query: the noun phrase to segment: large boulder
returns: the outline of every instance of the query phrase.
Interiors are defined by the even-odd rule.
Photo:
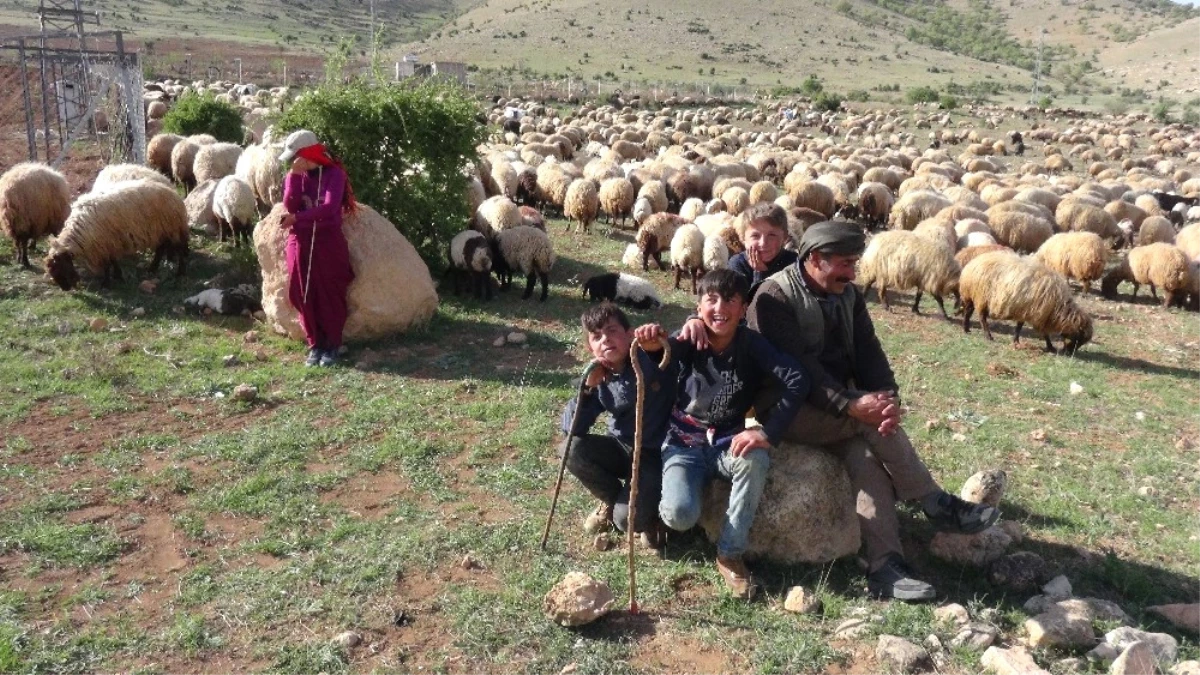
[[[200,184],[189,193],[184,202],[188,218],[189,227],[195,230],[202,231],[209,236],[216,237],[219,233],[215,216],[213,212],[213,206],[215,191],[218,181],[214,180],[209,180]]]
[[[841,461],[831,453],[812,447],[786,441],[768,451],[771,463],[766,485],[750,534],[748,558],[767,558],[780,563],[822,563],[855,553],[860,548],[860,532],[851,485]],[[705,491],[701,524],[712,541],[717,541],[727,508],[731,484],[718,478],[711,482]]]
[[[571,627],[585,625],[607,614],[616,600],[607,584],[581,572],[570,572],[543,597],[543,610],[545,615],[559,625]]]
[[[401,333],[430,319],[436,310],[438,299],[429,270],[414,248],[392,223],[368,206],[359,203],[357,213],[344,217],[343,232],[346,237],[355,278],[348,290],[348,317],[343,338],[349,342],[371,340]],[[295,339],[304,339],[298,320],[298,313],[288,300],[286,254],[287,232],[280,225],[286,209],[278,203],[254,230],[254,242],[263,277],[262,302],[269,323],[275,331]]]

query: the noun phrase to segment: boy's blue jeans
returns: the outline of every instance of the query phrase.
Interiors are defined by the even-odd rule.
[[[765,449],[755,449],[741,457],[735,457],[729,453],[728,446],[718,448],[705,443],[696,446],[666,445],[662,452],[663,464],[662,491],[659,511],[662,521],[669,527],[677,531],[686,531],[697,523],[701,514],[703,490],[710,479],[719,476],[730,481],[732,485],[728,506],[717,545],[718,556],[739,558],[748,548],[749,534],[757,508],[765,486],[769,465],[769,457]]]

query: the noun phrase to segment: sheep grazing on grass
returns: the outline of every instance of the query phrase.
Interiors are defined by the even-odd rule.
[[[120,258],[142,251],[153,250],[155,254],[149,270],[154,271],[164,256],[175,261],[178,278],[185,274],[188,249],[188,231],[187,214],[182,200],[174,189],[153,181],[139,180],[121,183],[104,192],[86,194],[75,201],[61,234],[51,241],[50,251],[45,260],[46,270],[57,285],[64,290],[71,290],[81,279],[75,265],[79,261],[94,274],[103,275],[103,284],[107,286],[110,277],[122,279],[118,262]]]
[[[964,248],[955,254],[955,258],[961,268],[965,269],[966,265],[976,258],[984,254],[997,251],[1004,251],[1014,253],[1011,248],[998,244],[991,244],[989,245],[974,246]]]
[[[0,230],[15,242],[16,261],[27,269],[31,268],[28,254],[32,243],[44,236],[53,236],[61,232],[70,212],[71,204],[70,188],[62,174],[44,164],[30,162],[15,165],[0,177]]]
[[[1014,345],[1018,344],[1022,328],[1027,323],[1044,336],[1048,352],[1057,353],[1051,341],[1051,334],[1062,334],[1064,342],[1062,352],[1069,355],[1091,340],[1093,333],[1092,318],[1076,304],[1065,279],[1033,257],[1023,258],[1008,251],[997,251],[978,256],[963,268],[959,284],[963,308],[963,330],[969,334],[971,317],[977,308],[980,313],[980,323],[988,339],[994,339],[988,323],[989,319],[1012,320],[1017,322],[1013,340]]]
[[[697,284],[704,271],[704,254],[705,236],[695,224],[682,224],[675,232],[670,243],[670,260],[675,272],[675,281],[674,288],[678,290],[680,281],[685,273],[691,279],[692,293],[696,293]]]
[[[564,203],[564,215],[571,221],[579,223],[576,229],[576,233],[589,233],[591,224],[597,217],[600,207],[600,202],[596,185],[591,179],[582,178],[570,183]]]
[[[215,189],[213,199],[213,211],[218,227],[218,240],[224,242],[228,231],[233,240],[235,248],[240,246],[243,240],[249,245],[257,209],[256,200],[250,185],[237,176],[229,175],[219,180]]]
[[[522,220],[519,207],[505,196],[497,195],[486,199],[476,211],[470,228],[485,235],[490,240],[494,240],[500,232],[522,225]]]
[[[827,219],[832,217],[837,208],[834,192],[827,186],[812,180],[802,180],[793,180],[790,186],[785,183],[785,187],[794,207],[807,208],[820,213]]]
[[[653,180],[643,184],[639,190],[637,196],[639,199],[644,198],[648,200],[652,208],[652,212],[656,214],[667,211],[668,207],[668,200],[665,187],[661,181]]]
[[[455,295],[459,294],[464,283],[478,298],[488,300],[492,299],[491,273],[493,265],[491,247],[484,235],[474,230],[464,230],[456,235],[451,241],[448,252],[449,264],[446,274],[453,277]]]
[[[1092,232],[1116,245],[1123,239],[1123,235],[1112,215],[1100,207],[1074,200],[1062,200],[1055,212],[1055,219],[1060,228],[1064,231],[1081,231]]]
[[[556,259],[550,239],[545,232],[528,226],[519,226],[498,231],[493,252],[493,267],[501,283],[502,290],[507,290],[511,285],[514,271],[519,271],[526,276],[526,287],[521,299],[529,299],[532,295],[536,280],[540,279],[542,288],[540,300],[544,302],[548,296],[548,276]]]
[[[1190,261],[1185,253],[1177,247],[1167,243],[1154,243],[1132,249],[1119,265],[1104,276],[1101,287],[1102,295],[1108,299],[1115,299],[1119,285],[1123,280],[1133,283],[1133,291],[1130,300],[1135,301],[1140,285],[1149,284],[1153,299],[1158,300],[1156,288],[1164,291],[1163,306],[1168,308],[1180,293],[1186,293],[1189,286],[1190,276]]]
[[[880,233],[871,239],[859,263],[858,280],[865,292],[877,283],[880,300],[885,309],[890,309],[886,293],[890,286],[899,290],[917,289],[911,311],[918,313],[922,292],[932,294],[945,316],[949,320],[942,297],[957,290],[960,268],[954,257],[953,249],[910,232],[898,230]]]
[[[626,247],[622,255],[621,264],[625,267],[632,269],[638,269],[641,265],[641,251],[636,243],[629,243]]]
[[[593,301],[600,300],[610,300],[639,309],[655,309],[661,306],[661,302],[653,285],[648,280],[632,275],[621,273],[605,273],[592,276],[582,284],[583,296]]]
[[[99,192],[109,190],[115,185],[132,180],[145,180],[157,182],[168,187],[172,185],[169,179],[151,168],[137,164],[116,164],[107,166],[99,172],[92,186],[92,192]]]
[[[1106,264],[1108,248],[1097,234],[1090,232],[1066,232],[1053,235],[1038,250],[1035,257],[1050,268],[1068,279],[1074,279],[1080,283],[1084,294],[1088,293],[1092,283],[1102,277]]]
[[[666,269],[661,256],[662,252],[669,250],[671,242],[678,227],[684,224],[682,219],[677,215],[666,213],[656,213],[648,218],[644,224],[639,227],[636,236],[636,243],[641,254],[642,266],[642,271],[648,271],[648,260],[653,258],[661,271]]]
[[[147,145],[147,155],[146,164],[170,179],[172,177],[171,156],[174,147],[184,138],[178,135],[161,133],[152,137]]]
[[[210,288],[183,300],[182,304],[185,310],[199,314],[246,315],[262,310],[261,295],[261,290],[257,285],[247,284],[242,284],[231,288],[223,289]]]
[[[215,143],[202,146],[197,150],[193,165],[194,180],[198,183],[211,179],[218,180],[235,172],[238,160],[242,152],[242,147],[232,143]]]
[[[627,218],[631,216],[636,199],[636,193],[631,182],[625,178],[608,178],[601,184],[599,192],[599,200],[602,211],[608,216],[610,224],[617,225],[616,218],[620,218],[620,227],[624,227]]]
[[[885,185],[879,182],[863,182],[858,189],[858,204],[859,216],[865,225],[872,229],[881,228],[886,224],[895,201],[892,191]]]
[[[215,143],[216,139],[208,135],[196,135],[187,137],[176,143],[171,152],[171,171],[175,181],[184,186],[186,192],[190,192],[196,186],[197,182],[194,172],[194,165],[196,156],[201,146]]]

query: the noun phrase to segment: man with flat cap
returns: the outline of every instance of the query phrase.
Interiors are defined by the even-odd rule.
[[[877,337],[861,293],[853,284],[856,264],[866,246],[862,230],[853,223],[826,220],[805,230],[798,252],[798,262],[764,280],[747,313],[748,326],[764,335],[775,347],[797,359],[812,376],[810,395],[786,433],[786,439],[829,449],[841,456],[857,494],[857,510],[862,528],[868,571],[868,591],[873,596],[911,601],[932,599],[937,593],[931,585],[914,577],[903,558],[895,500],[918,501],[936,529],[966,533],[980,532],[995,523],[1000,514],[996,508],[966,502],[944,491],[933,479],[902,428],[898,385]]]

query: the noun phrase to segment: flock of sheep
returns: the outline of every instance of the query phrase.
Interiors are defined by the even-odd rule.
[[[743,213],[755,203],[774,201],[788,211],[792,247],[808,225],[834,217],[854,221],[873,234],[859,267],[860,285],[875,289],[886,306],[888,290],[916,290],[913,308],[917,312],[923,292],[932,295],[948,318],[943,299],[950,294],[960,301],[965,331],[976,311],[990,339],[989,318],[1017,322],[1016,339],[1025,324],[1046,337],[1061,335],[1068,353],[1091,339],[1092,319],[1079,306],[1067,280],[1077,281],[1085,294],[1097,280],[1105,297],[1114,297],[1121,280],[1163,292],[1163,303],[1198,308],[1200,292],[1200,180],[1186,167],[1200,165],[1200,134],[1182,125],[1152,126],[1144,116],[1072,120],[1061,130],[1036,126],[993,139],[986,130],[959,127],[942,111],[875,111],[860,115],[808,113],[792,119],[763,108],[636,109],[586,105],[565,116],[538,103],[498,100],[491,111],[491,121],[505,130],[484,147],[471,175],[472,234],[457,237],[448,257],[458,274],[472,275],[481,294],[489,265],[501,265],[545,278],[554,259],[541,212],[558,212],[584,234],[602,216],[617,228],[630,220],[637,229],[619,265],[648,271],[650,262],[675,272],[675,284],[727,264],[730,255],[742,251]],[[654,286],[630,274],[614,272],[584,286],[585,294],[643,304]],[[999,108],[971,109],[979,127],[1023,126],[1027,111]],[[1026,140],[1041,158],[1008,155],[1010,146],[1024,154]],[[920,129],[929,129],[927,150],[915,147]],[[520,121],[502,118],[504,108],[521,108]],[[474,241],[474,256],[464,256],[461,244]]]

